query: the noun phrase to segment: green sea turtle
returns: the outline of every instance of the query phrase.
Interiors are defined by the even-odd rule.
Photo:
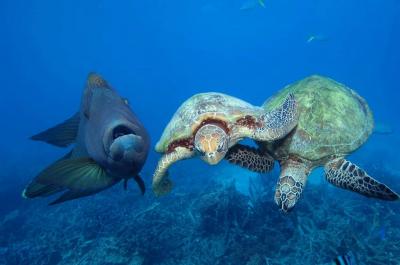
[[[282,138],[294,128],[297,123],[298,118],[297,105],[293,95],[288,95],[281,105],[273,109],[269,112],[265,112],[261,107],[257,107],[237,98],[223,94],[211,92],[207,93],[197,94],[185,101],[176,112],[167,126],[155,148],[157,152],[163,153],[153,176],[153,190],[157,196],[170,192],[172,183],[167,176],[167,170],[173,163],[199,155],[208,164],[215,165],[224,158],[229,148],[244,138],[250,138],[255,140],[268,142]],[[273,159],[269,157],[261,157],[261,163],[251,165],[261,171],[267,171],[273,164]]]
[[[289,85],[266,101],[262,106],[267,112],[279,106],[290,93],[294,96],[298,105],[299,117],[298,124],[295,129],[279,141],[271,142],[258,142],[259,149],[238,144],[230,149],[226,157],[228,161],[257,172],[259,168],[253,168],[248,161],[265,160],[264,156],[271,156],[280,162],[281,171],[275,195],[275,201],[283,211],[288,211],[293,207],[301,195],[308,176],[313,169],[324,165],[326,180],[336,186],[354,191],[366,196],[387,200],[396,200],[400,197],[385,185],[372,178],[363,170],[343,157],[354,151],[362,145],[373,131],[374,123],[372,113],[365,100],[354,91],[331,79],[319,76],[312,76],[293,84]]]

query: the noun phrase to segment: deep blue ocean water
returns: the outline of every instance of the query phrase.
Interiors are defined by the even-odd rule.
[[[243,212],[248,202],[248,179],[260,177],[224,162],[215,167],[208,166],[198,159],[179,163],[170,170],[178,190],[164,198],[155,198],[151,192],[151,176],[159,156],[153,148],[174,112],[184,100],[197,93],[212,91],[227,93],[258,105],[284,86],[313,74],[328,76],[354,89],[368,101],[377,123],[393,128],[389,135],[372,135],[366,144],[350,157],[400,193],[399,123],[400,43],[400,0],[265,0],[265,8],[254,2],[242,0],[153,1],[93,1],[44,1],[1,0],[0,5],[0,111],[1,115],[0,152],[0,264],[318,264],[329,263],[337,256],[352,251],[357,257],[359,264],[400,264],[400,229],[399,204],[369,199],[328,186],[319,172],[315,173],[300,202],[306,201],[287,216],[273,207],[273,190],[278,175],[271,174],[272,182],[265,183],[266,195],[248,218]],[[93,71],[100,73],[128,100],[148,130],[152,140],[152,148],[142,175],[148,187],[147,195],[142,198],[132,181],[128,193],[119,185],[96,195],[48,208],[46,199],[23,200],[20,195],[23,188],[39,171],[64,154],[65,150],[29,140],[30,136],[67,118],[77,111],[87,74]],[[322,216],[326,216],[326,222],[309,225],[310,221]],[[99,229],[99,224],[88,226],[99,219],[104,221],[104,230]],[[221,209],[222,214],[209,214],[209,209]],[[350,209],[345,200],[353,202],[358,206]],[[342,237],[332,244],[326,238]],[[235,189],[230,189],[232,179],[236,179]],[[244,11],[243,4],[252,7]],[[260,229],[267,224],[270,230]]]

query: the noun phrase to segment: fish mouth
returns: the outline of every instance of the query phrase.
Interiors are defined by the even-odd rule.
[[[112,135],[112,139],[113,141],[120,137],[127,135],[138,135],[132,129],[124,125],[117,125],[113,130]]]
[[[136,133],[133,129],[125,125],[117,125],[112,131],[110,148],[117,146],[119,147],[118,149],[124,152],[128,151],[130,152],[134,151],[135,153],[139,153],[143,151],[142,137]]]

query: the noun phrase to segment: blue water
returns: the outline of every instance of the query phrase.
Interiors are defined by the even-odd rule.
[[[198,159],[177,164],[170,171],[178,190],[164,198],[155,198],[150,191],[151,176],[159,156],[153,148],[174,112],[184,100],[196,93],[211,91],[227,93],[258,105],[283,86],[313,74],[328,76],[354,89],[368,101],[377,121],[393,128],[391,135],[373,135],[365,145],[352,156],[352,160],[374,172],[376,178],[386,182],[399,192],[400,164],[399,108],[400,58],[400,0],[301,0],[265,0],[265,9],[255,4],[252,9],[242,10],[243,0],[153,1],[93,1],[44,1],[1,0],[0,5],[0,111],[1,115],[0,146],[0,264],[232,264],[321,264],[331,262],[336,256],[352,251],[361,264],[400,264],[399,204],[369,199],[329,187],[318,172],[311,177],[314,186],[308,187],[299,203],[306,201],[287,216],[273,207],[273,191],[277,175],[270,174],[272,181],[262,184],[267,195],[258,201],[250,218],[243,212],[248,206],[248,179],[260,176],[224,163],[212,168]],[[24,200],[19,196],[23,188],[40,170],[67,152],[42,143],[30,141],[28,137],[65,119],[77,111],[86,76],[91,70],[102,74],[129,102],[148,130],[152,140],[152,150],[142,174],[148,188],[146,196],[142,198],[132,182],[127,193],[119,185],[97,195],[49,208],[46,199]],[[324,244],[325,238],[341,237],[338,241]],[[341,202],[346,200],[358,205],[347,211],[349,205]],[[209,214],[210,209],[221,209],[221,214]],[[316,40],[306,42],[311,36],[319,36]],[[232,179],[236,179],[235,188],[230,188]],[[303,234],[304,242],[295,240]],[[313,227],[309,225],[310,220],[317,222]],[[240,203],[223,204],[232,200]],[[248,222],[236,227],[235,223]]]

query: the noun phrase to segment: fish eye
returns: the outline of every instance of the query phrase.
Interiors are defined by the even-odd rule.
[[[124,104],[129,106],[130,104],[129,105],[129,100],[127,98],[123,98],[123,102],[126,103]]]

